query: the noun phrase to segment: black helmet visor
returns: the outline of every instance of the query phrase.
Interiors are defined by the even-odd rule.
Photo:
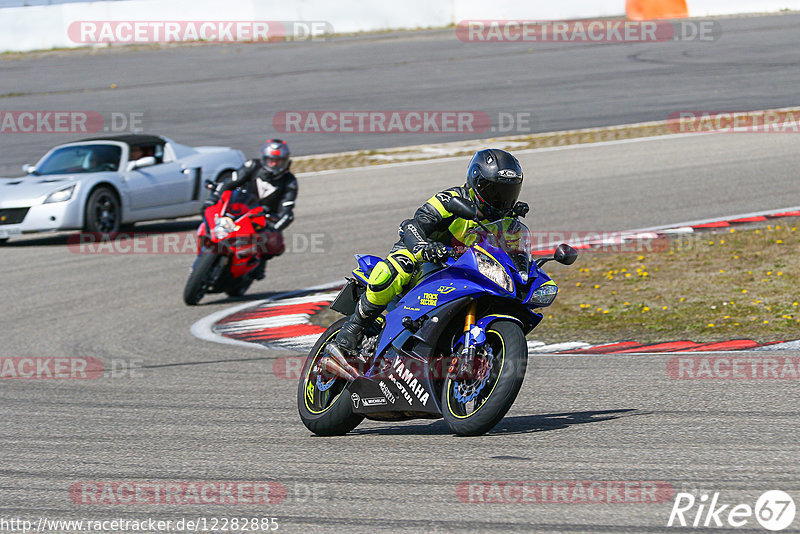
[[[480,200],[487,204],[489,207],[503,212],[511,210],[516,203],[522,187],[522,179],[516,179],[500,181],[486,180],[479,180],[475,188]]]

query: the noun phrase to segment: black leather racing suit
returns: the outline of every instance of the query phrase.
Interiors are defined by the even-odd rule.
[[[217,197],[225,191],[240,188],[247,191],[248,195],[258,197],[258,203],[276,219],[271,228],[280,232],[288,227],[294,219],[293,212],[298,192],[298,185],[296,177],[287,169],[283,173],[276,175],[269,174],[259,159],[253,159],[248,161],[237,170],[231,179],[218,186],[216,193]]]

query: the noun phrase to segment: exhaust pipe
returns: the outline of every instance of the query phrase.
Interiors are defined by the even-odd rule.
[[[337,363],[334,359],[329,356],[324,356],[317,363],[320,369],[352,382],[357,378],[352,375],[344,368]]]
[[[339,347],[332,343],[327,345],[325,352],[326,356],[319,360],[320,365],[327,371],[335,374],[350,381],[352,381],[361,376],[360,372],[348,363],[344,355]]]

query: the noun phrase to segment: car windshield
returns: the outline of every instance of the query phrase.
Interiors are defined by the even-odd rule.
[[[116,145],[96,144],[68,146],[56,149],[36,168],[35,173],[39,175],[70,174],[112,171],[118,171],[121,155],[121,148]]]
[[[498,248],[506,252],[513,261],[519,271],[527,273],[530,264],[531,252],[531,239],[530,232],[526,225],[517,219],[507,218],[485,224],[470,231],[466,236],[464,244],[470,246],[484,242],[490,246]]]

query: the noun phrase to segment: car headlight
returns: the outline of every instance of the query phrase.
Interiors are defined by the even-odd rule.
[[[226,238],[230,233],[235,231],[239,229],[231,217],[219,217],[217,216],[215,220],[214,234],[218,240],[222,240]]]
[[[559,288],[552,282],[544,285],[536,289],[532,294],[529,303],[544,307],[545,306],[549,306],[555,299]]]
[[[54,192],[47,196],[44,203],[50,203],[61,202],[69,200],[72,196],[76,186],[76,184],[67,187],[60,190]]]
[[[510,293],[514,293],[514,286],[511,278],[503,267],[495,260],[480,251],[476,251],[477,264],[479,272]]]

